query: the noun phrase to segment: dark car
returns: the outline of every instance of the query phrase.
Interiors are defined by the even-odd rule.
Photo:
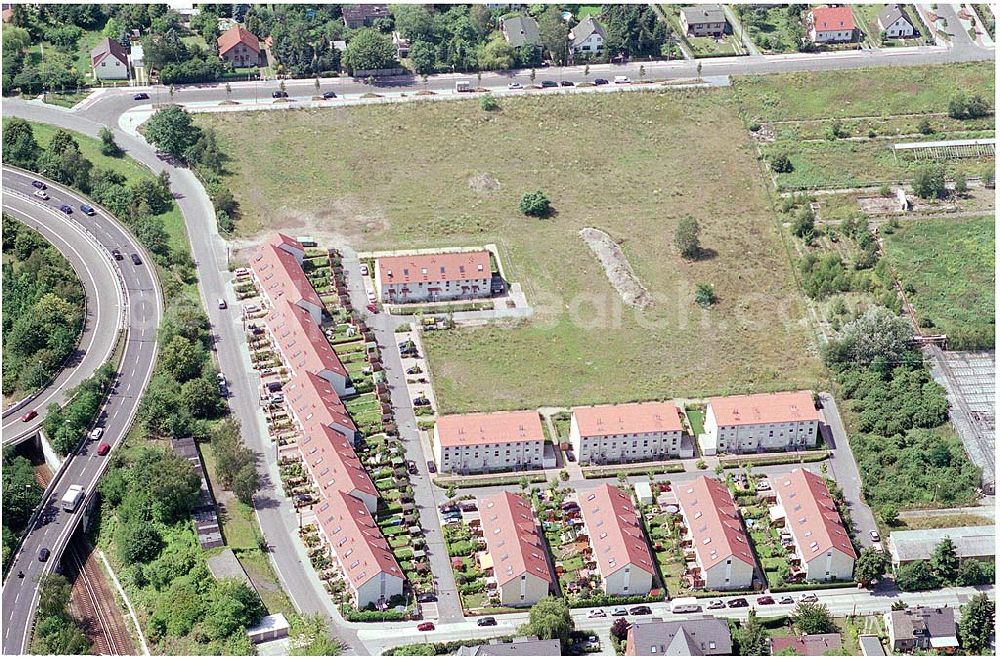
[[[429,472],[431,473],[435,473],[437,472],[436,465],[433,461],[427,461],[427,467]]]
[[[133,100],[137,101],[144,100],[149,100],[150,98],[149,94],[147,93],[138,93],[133,96]]]
[[[746,607],[749,605],[748,601],[744,598],[736,598],[728,602],[728,608],[739,608]]]
[[[565,87],[571,87],[575,86],[575,83],[571,81],[567,80],[563,80],[561,81],[560,82],[560,86]]]
[[[111,250],[111,254],[115,260],[119,260],[117,261],[123,260],[124,257],[119,249],[116,248]]]
[[[36,410],[30,410],[26,412],[21,416],[21,422],[26,422],[30,421],[35,418],[38,414]]]
[[[287,92],[279,90],[272,92],[272,98],[278,99],[283,98],[288,98],[288,96]]]
[[[409,474],[414,475],[418,473],[418,469],[416,463],[410,459],[407,463],[407,469]]]
[[[33,187],[34,187],[40,190],[45,190],[47,189],[47,185],[43,182],[38,180],[33,180],[32,183]]]
[[[331,91],[326,91],[328,92],[324,92],[323,97],[325,99],[330,99],[337,98],[337,96],[335,92]]]
[[[635,616],[651,615],[652,611],[650,607],[643,605],[639,605],[641,606],[636,606],[629,609],[629,614]]]
[[[762,596],[758,597],[756,601],[758,605],[771,605],[775,603],[774,597],[769,596]]]
[[[66,204],[61,204],[59,210],[67,215],[72,214],[73,210],[72,207]]]
[[[477,619],[477,626],[485,627],[486,626],[496,626],[497,622],[495,618],[491,616],[488,616]]]
[[[602,78],[598,78],[594,80],[594,85],[605,85],[609,84],[609,80]]]
[[[541,82],[541,88],[553,88],[558,87],[558,82],[551,80],[545,80]]]
[[[429,593],[422,593],[416,596],[417,602],[420,603],[437,602],[437,597],[435,593]]]
[[[91,206],[83,203],[80,207],[81,212],[88,216],[92,216],[95,215],[95,209]]]
[[[413,399],[413,406],[425,406],[430,405],[429,399],[424,396],[419,396]]]
[[[574,453],[572,450],[568,450],[565,452],[565,456],[568,462],[575,462],[576,458]]]
[[[39,561],[46,562],[50,556],[50,549],[43,547],[39,550],[38,557]]]
[[[138,254],[134,253],[133,252],[130,256],[130,257],[135,266],[136,265],[141,265],[142,262]]]

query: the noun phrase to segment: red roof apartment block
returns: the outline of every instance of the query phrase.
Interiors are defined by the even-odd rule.
[[[675,491],[684,519],[692,549],[695,553],[705,587],[713,590],[746,588],[751,585],[754,560],[735,503],[725,484],[717,480],[702,476],[689,483],[678,485]]]
[[[491,274],[490,253],[484,249],[480,251],[382,257],[377,260],[381,285],[435,281],[443,282],[448,281],[456,282],[480,279]]]
[[[838,31],[853,31],[855,27],[854,19],[852,10],[850,6],[842,6],[838,7],[819,7],[811,10],[812,17],[814,28],[817,32]]]
[[[285,298],[278,302],[265,319],[265,324],[277,349],[281,354],[284,365],[297,375],[307,372],[316,374],[330,382],[339,395],[344,395],[347,390],[347,371],[329,343],[319,325],[315,322],[310,313]]]
[[[646,595],[652,586],[654,572],[652,555],[643,532],[636,509],[630,497],[619,488],[604,484],[595,490],[580,493],[581,512],[590,541],[593,559],[601,576],[606,595]]]
[[[588,407],[576,407],[571,410],[576,418],[580,435],[587,436],[626,435],[671,432],[680,432],[684,429],[676,406],[670,403],[650,402],[614,405],[600,405]]]
[[[362,501],[344,492],[331,492],[315,510],[321,531],[341,568],[358,608],[363,608],[372,603],[387,603],[391,597],[402,593],[404,579],[403,574],[387,542]]]
[[[332,428],[347,437],[353,445],[356,441],[357,428],[340,398],[328,381],[311,372],[304,372],[291,379],[283,388],[287,408],[291,411],[301,430],[306,431],[316,424]]]
[[[442,446],[460,446],[543,441],[545,438],[538,413],[534,411],[511,411],[476,414],[450,415],[439,417],[436,422],[436,436]]]
[[[819,421],[819,414],[816,409],[811,391],[799,391],[768,394],[760,394],[710,398],[709,403],[714,413],[717,424],[722,426],[755,425],[773,423]]]
[[[494,495],[480,498],[478,504],[482,529],[497,586],[501,592],[501,601],[505,604],[531,604],[547,595],[553,579],[547,559],[545,546],[538,532],[531,505],[523,498],[508,491]]]
[[[328,497],[333,492],[342,492],[353,496],[362,501],[369,512],[374,513],[377,508],[378,494],[367,472],[362,465],[351,444],[343,434],[327,426],[315,425],[302,436],[298,443],[300,452],[312,479],[320,489],[324,498]]]
[[[259,55],[260,49],[260,44],[257,37],[242,26],[238,25],[232,27],[224,32],[218,37],[217,42],[220,56],[224,57],[232,49],[241,44],[254,53]]]
[[[824,479],[819,475],[803,469],[797,469],[787,474],[770,478],[785,519],[785,527],[792,535],[807,578],[811,580],[850,579],[853,573],[853,565],[857,555]],[[772,517],[781,512],[772,512]],[[840,555],[834,558],[833,551]]]
[[[308,311],[316,323],[322,322],[323,304],[318,294],[305,274],[299,261],[291,251],[269,243],[260,247],[250,259],[250,266],[260,291],[267,299],[272,308],[276,307],[281,300],[287,300]]]

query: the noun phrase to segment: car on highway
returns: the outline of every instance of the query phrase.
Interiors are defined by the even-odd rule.
[[[104,456],[109,453],[111,448],[109,444],[105,442],[101,442],[98,447],[97,452],[98,456]]]
[[[589,618],[602,618],[607,617],[607,613],[602,609],[591,609],[586,616]]]
[[[223,310],[227,308],[227,303],[225,299],[221,298],[219,298],[218,303],[218,308]]]
[[[746,607],[749,605],[747,600],[744,598],[736,598],[729,601],[728,604],[728,608],[741,608]]]
[[[775,604],[774,598],[770,596],[762,596],[757,598],[756,603],[759,605],[770,605]]]
[[[794,604],[795,601],[793,596],[788,595],[782,596],[779,600],[779,604],[786,605]]]
[[[36,197],[43,200],[49,200],[50,196],[42,189],[38,189],[32,194]]]
[[[272,98],[277,99],[284,98],[288,98],[288,96],[287,92],[281,90],[277,90],[271,93]]]
[[[497,622],[496,618],[491,616],[488,616],[477,619],[477,626],[483,627],[488,626],[496,626]]]
[[[428,460],[427,463],[428,472],[431,473],[436,473],[437,471],[436,465],[433,460]]]
[[[598,78],[594,80],[594,85],[596,86],[605,85],[609,84],[609,80],[602,78]]]
[[[523,88],[521,84],[517,82],[512,82],[507,85],[507,89],[514,90],[519,90]]]
[[[140,92],[142,93],[138,93],[133,96],[133,100],[137,101],[144,100],[149,100],[150,98],[149,94],[148,93]]]
[[[87,204],[82,204],[80,207],[81,212],[88,216],[94,216],[96,212],[94,208]]]
[[[425,632],[434,631],[435,627],[434,623],[429,621],[419,623],[416,629],[421,632]]]
[[[575,83],[571,81],[567,80],[563,80],[561,81],[560,82],[560,86],[565,87],[571,87],[575,86]]]
[[[42,562],[46,562],[50,556],[50,551],[47,547],[42,547],[39,551],[38,556],[38,560]]]
[[[37,417],[38,414],[36,410],[29,410],[21,416],[21,422],[27,422]]]
[[[628,615],[628,611],[623,607],[618,607],[612,610],[611,615],[615,617],[625,617]]]
[[[32,186],[38,189],[43,190],[47,189],[47,185],[43,182],[38,180],[33,180],[32,182]]]
[[[131,253],[130,257],[134,265],[139,266],[137,265],[141,265],[142,262],[140,258],[137,253]]]
[[[804,593],[799,598],[799,602],[803,602],[812,603],[818,602],[818,596],[813,593]]]
[[[638,616],[651,615],[652,611],[650,607],[643,605],[639,605],[641,606],[636,606],[629,609],[629,615]]]
[[[60,211],[68,215],[73,213],[73,210],[71,206],[67,204],[62,204],[59,208]]]
[[[712,599],[708,604],[706,608],[709,609],[720,609],[725,608],[725,603],[720,599]]]
[[[328,91],[323,93],[323,99],[328,99],[326,100],[337,98],[337,96],[335,92],[331,91]]]
[[[101,438],[104,431],[104,427],[95,427],[89,434],[89,438],[91,441],[95,441]]]
[[[881,538],[880,539],[880,534],[875,530],[870,530],[869,532],[869,536],[873,543],[874,542],[880,542]]]

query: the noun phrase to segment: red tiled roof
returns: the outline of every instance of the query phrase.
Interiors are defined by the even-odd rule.
[[[639,523],[638,515],[630,497],[617,487],[606,484],[594,490],[580,493],[581,512],[589,534],[594,559],[602,576],[606,578],[629,564],[653,574],[652,556]]]
[[[779,637],[781,636],[770,637],[771,655],[777,655],[782,651],[791,648],[797,656],[821,656],[832,651],[837,655],[842,648],[842,639],[840,633],[828,633],[826,634],[817,634]]]
[[[531,574],[551,582],[552,578],[548,565],[545,548],[537,530],[531,506],[524,498],[506,491],[495,495],[480,498],[478,505],[484,538],[494,565],[494,576],[499,586],[526,574]]]
[[[490,253],[485,250],[470,252],[462,252],[384,257],[377,259],[379,276],[381,285],[422,282],[455,281],[464,281],[491,277]]]
[[[306,371],[296,375],[283,387],[286,403],[305,430],[316,424],[326,426],[337,425],[356,431],[356,426],[338,395],[328,381],[314,373]]]
[[[323,308],[323,303],[295,257],[289,252],[271,243],[267,243],[259,248],[250,259],[250,264],[262,292],[268,299],[273,308],[283,298],[295,303],[303,300],[319,308]]]
[[[513,443],[521,442],[544,441],[544,435],[538,413],[534,411],[516,411],[478,414],[451,415],[439,417],[436,421],[437,436],[442,446],[458,446],[478,444]]]
[[[801,553],[806,561],[824,554],[832,547],[855,559],[857,555],[824,480],[821,476],[802,469],[797,469],[787,474],[770,478],[786,517],[786,525],[790,530]]]
[[[582,437],[625,434],[637,434],[682,431],[682,426],[677,408],[672,403],[650,402],[616,405],[602,405],[587,407],[575,407],[572,411]]]
[[[717,480],[701,476],[691,482],[677,485],[675,492],[693,540],[694,547],[703,569],[707,570],[729,558],[740,560],[752,566],[754,562],[746,535],[742,527],[734,501],[725,484]]]
[[[304,251],[304,247],[301,242],[285,234],[277,232],[270,237],[266,243],[278,247],[285,246],[298,251]]]
[[[853,14],[851,7],[847,6],[840,7],[820,7],[816,8],[811,11],[814,27],[817,32],[829,31],[837,31],[854,30],[855,26]]]
[[[265,322],[283,357],[283,361],[297,374],[304,372],[320,373],[326,369],[346,377],[348,373],[325,336],[308,311],[297,306],[287,298],[276,303],[275,308],[265,317]]]
[[[247,30],[242,26],[237,25],[227,30],[218,37],[217,41],[220,55],[223,55],[240,43],[259,54],[260,50],[260,44],[258,38]]]
[[[124,49],[118,42],[108,38],[103,38],[91,49],[91,65],[92,67],[97,65],[108,56],[112,56],[119,60],[122,64],[128,65],[128,59]]]
[[[349,583],[357,589],[383,572],[403,579],[403,574],[386,541],[364,503],[355,497],[341,492],[331,492],[315,510],[319,524],[337,557]]]
[[[773,423],[819,421],[819,415],[814,403],[811,392],[807,391],[709,398],[709,402],[718,426],[749,425]]]
[[[331,492],[342,492],[350,494],[356,491],[378,498],[378,494],[368,474],[362,465],[351,444],[343,434],[325,425],[315,424],[307,431],[299,442],[299,448],[309,472],[326,497]]]

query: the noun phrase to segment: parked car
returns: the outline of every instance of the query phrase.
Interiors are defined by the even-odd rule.
[[[806,593],[799,596],[799,601],[802,602],[813,603],[818,601],[818,596],[813,593]]]
[[[629,614],[634,616],[638,616],[651,615],[652,611],[650,607],[643,605],[639,605],[641,606],[636,606],[629,609]]]
[[[575,86],[575,83],[571,81],[567,80],[563,80],[561,81],[560,82],[560,86],[565,87],[571,87]]]
[[[111,448],[109,444],[105,442],[101,442],[98,447],[97,452],[98,456],[104,456],[108,454]]]
[[[871,538],[872,542],[880,542],[881,538],[880,539],[880,534],[875,530],[870,530],[869,533],[869,537]]]
[[[729,601],[728,604],[728,608],[741,608],[746,607],[749,605],[747,600],[744,598],[736,598]]]
[[[82,204],[80,207],[81,212],[88,216],[94,216],[96,212],[94,208],[87,204]]]
[[[789,605],[795,603],[794,597],[790,595],[785,595],[787,596],[783,596],[779,599],[779,603],[783,605]]]
[[[133,100],[137,101],[144,100],[149,100],[150,98],[149,94],[148,93],[140,92],[142,93],[138,93],[133,96]]]
[[[73,210],[71,206],[67,204],[62,204],[59,208],[60,211],[68,215],[72,214]]]
[[[50,556],[50,551],[47,547],[42,547],[39,551],[38,556],[38,560],[42,562],[46,562]]]
[[[38,189],[43,190],[47,189],[47,185],[43,182],[39,180],[33,180],[32,182],[32,186]]]
[[[21,422],[26,422],[30,421],[35,418],[38,414],[36,410],[29,410],[21,416]]]
[[[363,263],[360,265],[360,269],[361,275],[366,277],[369,276],[369,269],[367,264]]]
[[[755,488],[758,492],[770,490],[771,488],[769,481],[765,480],[760,480]]]
[[[49,200],[50,196],[42,189],[38,189],[33,193],[35,197],[44,200]]]
[[[609,80],[602,78],[598,78],[594,80],[594,85],[596,86],[605,85],[609,84]]]
[[[561,505],[561,509],[565,512],[568,512],[574,510],[580,511],[580,508],[579,504],[573,501],[566,501]]]
[[[611,615],[615,617],[625,617],[628,615],[628,611],[623,607],[618,607],[612,610]]]
[[[133,263],[133,264],[137,266],[142,264],[142,262],[138,254],[134,253],[132,253],[131,255],[130,253],[130,258]]]
[[[436,465],[433,461],[429,460],[428,462],[427,460],[427,466],[429,473],[435,473],[437,472]]]
[[[94,441],[100,439],[103,434],[104,429],[101,427],[95,427],[89,434],[89,440]]]
[[[277,90],[273,92],[272,93],[272,98],[277,99],[284,98],[288,98],[288,96],[287,92],[281,90]]]
[[[416,463],[410,459],[407,463],[407,469],[409,474],[414,475],[418,473],[418,469]]]
[[[540,83],[542,88],[553,88],[558,87],[558,82],[551,80],[544,80]]]
[[[419,396],[413,399],[413,406],[425,406],[430,405],[429,399],[424,396]]]
[[[367,298],[369,303],[372,304],[376,303],[377,299],[377,297],[374,291],[368,291],[367,294]]]
[[[496,626],[497,622],[495,618],[491,616],[488,616],[477,619],[477,626],[483,627],[488,626]]]
[[[571,450],[567,450],[565,453],[566,459],[570,462],[575,462],[576,458],[574,452]]]
[[[614,76],[614,84],[626,84],[631,83],[630,77],[626,76]]]
[[[474,512],[478,510],[478,505],[473,501],[468,501],[459,504],[459,509],[463,512]]]
[[[323,98],[326,99],[332,99],[337,98],[337,96],[335,92],[331,91],[328,91],[323,93]]]
[[[516,82],[512,82],[507,85],[507,89],[514,90],[518,90],[522,89],[522,85],[520,83]]]
[[[756,603],[759,605],[770,605],[775,604],[774,598],[770,596],[762,596],[757,598]]]
[[[377,313],[377,308],[375,304],[367,304],[366,309],[371,313]]]
[[[111,250],[111,254],[115,260],[120,261],[124,258],[121,252],[118,248],[115,248]]]
[[[725,608],[725,603],[720,599],[712,599],[708,604],[706,608],[709,609],[720,609]]]
[[[234,272],[237,277],[245,277],[250,275],[250,269],[243,267],[239,267]]]
[[[416,598],[418,603],[437,602],[437,597],[435,593],[428,592],[419,594]]]
[[[429,621],[419,623],[416,629],[421,632],[425,632],[434,631],[435,627],[434,623]]]
[[[607,613],[602,609],[591,609],[586,616],[589,618],[602,618],[607,617]]]

